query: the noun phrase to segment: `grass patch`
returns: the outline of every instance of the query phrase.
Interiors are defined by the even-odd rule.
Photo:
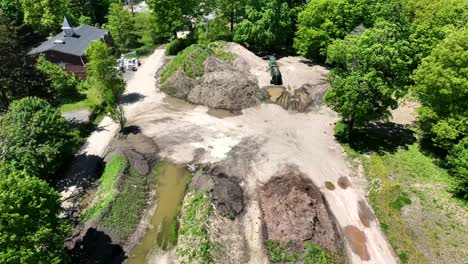
[[[408,203],[409,198],[405,192],[403,192],[399,184],[388,177],[387,169],[383,160],[379,155],[373,154],[368,158],[364,158],[364,167],[367,175],[370,181],[370,186],[369,199],[384,232],[397,255],[406,256],[410,256],[411,263],[427,263],[422,255],[419,251],[406,231],[400,215],[401,208]]]
[[[217,48],[213,50],[213,55],[221,60],[231,64],[235,62],[236,56],[231,52],[227,51],[222,48]]]
[[[299,261],[305,264],[329,264],[340,263],[336,256],[329,253],[325,250],[314,244],[310,243],[303,243],[303,250],[298,252],[292,249],[293,243],[290,241],[284,245],[281,245],[279,241],[268,240],[266,244],[267,248],[270,253],[270,261],[273,263],[295,263]]]
[[[119,182],[118,191],[110,206],[108,211],[102,219],[101,222],[104,227],[108,228],[121,238],[126,238],[134,232],[135,228],[139,221],[141,212],[144,210],[145,203],[146,181],[146,177],[139,175],[133,168],[128,168],[128,172],[123,175]]]
[[[203,76],[204,72],[204,63],[207,58],[211,56],[215,56],[224,61],[230,63],[234,62],[235,58],[236,58],[234,54],[223,50],[223,44],[216,42],[208,45],[204,45],[196,44],[190,46],[179,53],[171,62],[166,65],[161,74],[161,83],[164,83],[166,81],[179,69],[183,70],[186,75],[191,78],[197,78]]]
[[[117,156],[107,163],[103,174],[99,180],[99,186],[94,199],[91,207],[84,212],[82,218],[84,222],[90,219],[97,219],[103,214],[104,210],[108,208],[117,192],[118,183],[117,179],[124,171],[127,165],[126,160],[121,156]]]
[[[458,245],[463,244],[468,233],[463,223],[466,216],[466,203],[452,197],[448,191],[452,180],[446,171],[436,165],[434,160],[422,153],[417,144],[412,144],[407,149],[401,148],[394,153],[372,154],[369,158],[363,157],[363,163],[365,171],[370,183],[369,188],[369,199],[379,221],[382,229],[402,263],[428,263],[443,259],[454,259],[453,263],[459,263],[465,257],[462,252],[457,249]],[[434,256],[435,253],[438,259],[426,259],[424,256]],[[402,215],[402,211],[406,206],[410,206],[407,212]],[[411,206],[416,200],[417,206]],[[427,255],[422,254],[428,251]]]
[[[203,75],[203,64],[206,59],[211,55],[203,46],[195,44],[196,45],[192,45],[181,52],[164,68],[161,74],[161,82],[165,82],[167,80],[179,69],[183,70],[188,77],[193,78],[199,77]]]
[[[208,235],[208,231],[209,217],[212,211],[211,204],[208,196],[203,193],[196,193],[190,190],[186,196],[183,206],[180,222],[180,228],[178,234],[178,238],[179,240],[177,250],[177,255],[184,260],[182,263],[212,263],[212,257],[210,252],[212,247]]]
[[[92,89],[89,89],[82,92],[80,92],[80,96],[78,96],[69,100],[66,101],[69,103],[63,104],[59,108],[61,112],[67,112],[80,110],[85,109],[92,111],[96,106],[101,105],[102,101],[99,98],[99,96],[97,92]]]

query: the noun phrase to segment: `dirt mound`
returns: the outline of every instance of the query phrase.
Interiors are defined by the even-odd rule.
[[[325,202],[319,189],[313,184],[311,180],[307,179],[299,172],[293,170],[281,176],[273,178],[261,188],[259,196],[260,204],[265,225],[265,236],[266,240],[275,240],[285,244],[291,241],[295,250],[301,250],[304,242],[314,243],[331,252],[338,252],[340,247],[338,233],[333,219],[327,210]]]
[[[257,105],[261,102],[257,97],[259,90],[255,77],[243,69],[238,68],[211,56],[205,63],[205,74],[201,79],[199,84],[192,88],[187,98],[192,103],[205,105],[209,107],[234,111],[240,110]]]
[[[137,171],[141,175],[145,176],[149,174],[156,161],[157,161],[159,149],[156,143],[152,139],[145,136],[141,133],[137,132],[138,133],[120,134],[114,139],[109,147],[108,151],[108,155],[106,156],[106,160],[110,159],[115,153],[119,153],[124,156],[129,163],[131,167]]]
[[[209,192],[211,195],[211,201],[221,216],[231,218],[229,219],[234,219],[244,211],[244,194],[237,177],[230,177],[226,174],[217,172],[216,166],[212,169],[207,168],[204,172],[198,171],[192,179],[191,187],[199,191]]]
[[[197,81],[188,77],[183,71],[179,69],[166,81],[162,84],[160,89],[165,93],[174,97],[186,99],[187,96],[191,90],[196,85]]]

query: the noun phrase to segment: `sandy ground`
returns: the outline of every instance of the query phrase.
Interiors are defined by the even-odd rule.
[[[311,113],[289,113],[277,105],[265,104],[244,110],[242,115],[230,117],[218,118],[208,114],[208,108],[201,106],[194,106],[181,101],[167,100],[163,94],[154,89],[156,80],[152,79],[142,82],[147,88],[141,87],[143,95],[150,89],[150,93],[143,101],[138,103],[127,113],[131,122],[140,127],[145,135],[154,139],[161,148],[160,155],[179,163],[199,162],[203,163],[227,160],[235,164],[238,176],[244,179],[247,194],[251,197],[255,197],[257,187],[266,182],[279,171],[291,164],[296,165],[321,188],[332,211],[341,227],[354,226],[363,232],[370,261],[364,261],[349,248],[351,263],[396,263],[393,253],[380,230],[378,222],[372,221],[367,228],[359,219],[359,201],[365,201],[365,191],[352,185],[345,189],[337,188],[331,192],[324,187],[325,181],[334,182],[338,187],[338,179],[343,176],[351,178],[353,174],[347,166],[341,147],[333,139],[333,123],[338,120],[337,114],[327,108]],[[260,214],[258,203],[255,199],[247,207],[246,222],[246,236],[250,249],[250,263],[267,263],[267,258],[262,245]],[[269,72],[265,70],[266,62],[260,59],[252,60],[250,52],[236,45],[231,50],[244,57],[251,67],[252,73],[256,75],[261,83],[269,79]],[[317,82],[323,82],[326,77],[324,73],[325,69],[321,68],[306,74],[302,82],[312,78]],[[285,81],[293,78],[297,85],[302,80],[295,75],[289,76],[289,72],[294,73],[293,69],[282,74]],[[157,60],[150,63],[157,66]],[[302,64],[296,68],[304,68]],[[150,60],[158,57],[153,55]]]
[[[137,93],[145,97],[141,101],[124,106],[130,124],[139,126],[145,135],[155,140],[161,149],[160,155],[177,163],[202,163],[226,161],[236,168],[237,176],[243,178],[247,195],[254,199],[248,205],[245,217],[245,232],[249,247],[250,263],[267,263],[268,259],[263,248],[259,205],[256,199],[256,189],[289,165],[295,165],[321,189],[341,228],[352,226],[363,232],[369,260],[365,261],[352,251],[349,242],[347,246],[351,263],[396,263],[393,253],[380,230],[378,222],[374,221],[366,226],[359,219],[359,201],[365,201],[365,190],[353,185],[353,174],[346,164],[342,149],[334,140],[333,131],[333,124],[339,117],[327,107],[308,113],[293,113],[285,111],[279,105],[265,104],[244,110],[242,115],[220,118],[209,114],[207,107],[191,105],[182,101],[169,99],[157,89],[154,74],[162,66],[163,50],[159,49],[145,60],[142,66],[132,79],[128,82],[127,93]],[[99,125],[106,128],[95,133],[89,138],[88,147],[83,150],[101,156],[116,130],[116,125],[106,119]],[[318,82],[325,81],[325,69],[313,66],[311,72],[305,71],[302,80],[293,68],[306,69],[298,62],[287,60],[285,64],[293,70],[284,71],[283,78],[286,83],[297,85],[311,78]],[[252,59],[250,52],[237,45],[229,48],[246,59],[250,66],[252,73],[258,77],[261,86],[269,84],[269,74],[266,62],[258,58]],[[324,183],[328,180],[338,186],[338,179],[343,176],[350,178],[352,185],[345,189],[338,187],[332,191],[325,188]]]
[[[407,99],[409,100],[404,100],[400,103],[398,108],[396,109],[391,111],[392,116],[390,120],[390,121],[398,124],[407,125],[415,125],[417,117],[417,113],[416,109],[422,105],[418,102],[414,101]]]

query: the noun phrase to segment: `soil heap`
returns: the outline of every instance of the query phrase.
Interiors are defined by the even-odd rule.
[[[191,77],[184,71],[195,72],[193,69],[197,67],[196,62],[187,63],[180,67],[166,80],[161,85],[161,91],[173,96],[184,99],[192,103],[204,105],[212,108],[233,111],[239,111],[260,104],[262,99],[265,98],[265,91],[259,88],[256,77],[249,72],[248,64],[239,58],[232,60],[232,63],[220,59],[211,53],[203,63],[201,76]],[[190,60],[194,56],[186,56],[186,60]],[[165,67],[175,67],[170,64]],[[186,65],[190,65],[189,69]],[[178,60],[177,57],[174,61]]]
[[[265,226],[265,239],[270,240],[279,241],[282,245],[292,241],[294,250],[301,250],[304,243],[309,242],[317,245],[331,252],[338,252],[340,247],[338,234],[336,226],[332,217],[327,210],[325,202],[319,189],[313,184],[311,180],[307,179],[299,172],[292,170],[284,175],[272,179],[261,188],[259,198]]]

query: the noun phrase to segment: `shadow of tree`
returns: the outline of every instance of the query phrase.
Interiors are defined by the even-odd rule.
[[[128,104],[132,104],[142,100],[146,97],[145,96],[139,93],[128,93],[130,94],[125,94],[121,96],[120,101],[121,103],[125,105]]]
[[[121,134],[126,135],[133,134],[135,135],[140,133],[141,131],[140,127],[138,126],[128,126],[124,128],[120,131]]]
[[[373,123],[364,128],[356,128],[353,132],[350,140],[338,139],[344,143],[348,143],[351,148],[361,153],[372,152],[379,152],[377,153],[388,152],[393,153],[399,148],[414,144],[417,140],[414,131],[400,124],[390,123]]]
[[[72,249],[68,251],[69,255],[71,259],[71,263],[78,264],[120,264],[125,262],[126,256],[122,246],[117,244],[113,244],[110,236],[104,232],[93,228],[89,228],[83,238],[77,241]]]

